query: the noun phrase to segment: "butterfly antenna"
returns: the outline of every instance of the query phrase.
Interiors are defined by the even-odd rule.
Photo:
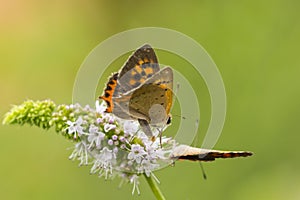
[[[174,116],[179,117],[185,120],[187,118],[185,117],[180,115],[174,114],[171,115]]]
[[[204,170],[204,168],[201,162],[199,162],[200,164],[200,168],[201,166],[202,173],[204,180],[207,180],[207,176]]]
[[[178,81],[176,84],[176,87],[174,91],[175,97],[178,92],[180,88],[180,83]]]
[[[159,132],[160,146],[162,149],[162,133],[163,131],[161,129],[157,128],[157,129]]]
[[[199,126],[199,119],[196,119],[195,124],[197,130]]]
[[[176,87],[174,91],[174,96],[176,97],[178,92],[179,92],[180,87],[180,83],[178,82],[177,81]],[[186,117],[180,115],[172,114],[174,116],[179,117],[183,119],[186,119]],[[176,99],[177,98],[173,98],[172,102],[173,100],[172,104],[174,107]]]
[[[199,139],[199,134],[196,134],[195,139],[194,137],[193,143],[196,147],[197,146]],[[195,131],[196,129],[198,133],[199,122],[199,119],[196,119],[195,122]]]
[[[175,98],[172,98],[172,106],[171,111],[172,109],[175,104],[176,99],[178,91],[179,91],[180,84],[181,83],[177,82],[175,90],[174,90],[171,92],[175,95],[172,96]]]
[[[204,169],[202,162],[199,162],[201,169],[204,180],[207,180],[207,176]],[[196,119],[195,123],[195,127],[197,131],[198,130],[199,124],[199,119]],[[199,138],[198,134],[197,133],[196,138],[194,141],[196,144],[198,142]]]

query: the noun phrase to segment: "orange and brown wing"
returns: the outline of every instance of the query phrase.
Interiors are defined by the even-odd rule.
[[[150,45],[146,44],[135,51],[130,57],[119,73],[118,80],[119,85],[118,92],[121,93],[127,93],[143,84],[144,82],[150,78],[156,73],[160,70],[160,69],[157,58],[153,49]]]
[[[104,95],[100,96],[99,98],[105,101],[107,105],[107,107],[106,112],[111,113],[113,111],[114,107],[113,98],[114,92],[117,86],[118,73],[114,73],[109,79],[108,83],[106,84],[106,88],[104,90]]]

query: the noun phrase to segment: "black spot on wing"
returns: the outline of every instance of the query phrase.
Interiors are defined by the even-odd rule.
[[[138,74],[138,73],[134,75],[134,79],[136,80],[140,80],[141,78],[141,74]]]

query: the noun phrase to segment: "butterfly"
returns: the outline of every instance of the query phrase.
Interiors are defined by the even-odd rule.
[[[180,160],[201,161],[213,161],[217,158],[227,158],[246,157],[251,156],[254,154],[252,152],[246,151],[229,151],[215,150],[205,149],[193,147],[186,145],[179,145],[175,147],[170,155],[170,159],[172,159],[174,164],[176,159]],[[202,165],[200,161],[200,165],[202,170],[203,178],[207,179],[206,173],[205,173],[203,165]]]
[[[198,148],[185,145],[178,145],[180,146],[175,147],[172,152],[170,156],[173,159],[185,160],[198,161],[213,161],[217,158],[226,158],[245,157],[252,156],[253,154],[252,152],[244,151],[229,151],[213,150]]]
[[[106,112],[111,113],[120,118],[125,119],[131,119],[138,120],[144,133],[153,140],[155,139],[150,126],[155,127],[160,127],[170,123],[171,118],[170,115],[170,111],[172,104],[173,95],[172,91],[173,87],[173,72],[170,67],[160,68],[157,57],[153,49],[149,44],[145,44],[134,52],[129,58],[125,64],[118,73],[114,73],[109,79],[103,94],[100,98],[106,102],[107,106]]]

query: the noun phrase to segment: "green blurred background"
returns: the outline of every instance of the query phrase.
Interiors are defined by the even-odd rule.
[[[38,100],[49,98],[58,103],[71,103],[73,85],[77,71],[84,59],[95,46],[112,35],[132,28],[148,26],[164,27],[177,30],[193,38],[207,50],[219,68],[226,86],[228,105],[226,123],[215,149],[232,150],[249,150],[254,152],[255,156],[243,159],[221,160],[211,163],[203,163],[208,176],[208,180],[203,180],[201,170],[198,164],[193,162],[177,162],[175,167],[170,167],[155,173],[161,182],[161,188],[168,199],[300,199],[300,162],[299,158],[300,102],[300,62],[299,58],[300,32],[300,2],[295,0],[251,1],[243,2],[235,0],[221,1],[216,0],[194,1],[135,1],[131,0],[117,1],[17,1],[9,1],[1,0],[0,5],[0,93],[0,116],[10,109],[12,104],[19,104],[28,99]],[[154,199],[151,192],[143,177],[140,184],[141,196],[131,195],[132,185],[126,184],[118,190],[119,178],[109,182],[90,175],[87,167],[77,168],[78,163],[67,160],[71,151],[66,150],[72,143],[55,134],[54,130],[45,131],[38,128],[0,125],[0,150],[1,154],[0,177],[0,199]],[[204,122],[209,120],[209,108],[203,104]],[[199,95],[208,96],[205,86],[199,86]],[[158,50],[159,59],[165,61],[170,59]],[[100,91],[105,81],[100,83]]]

